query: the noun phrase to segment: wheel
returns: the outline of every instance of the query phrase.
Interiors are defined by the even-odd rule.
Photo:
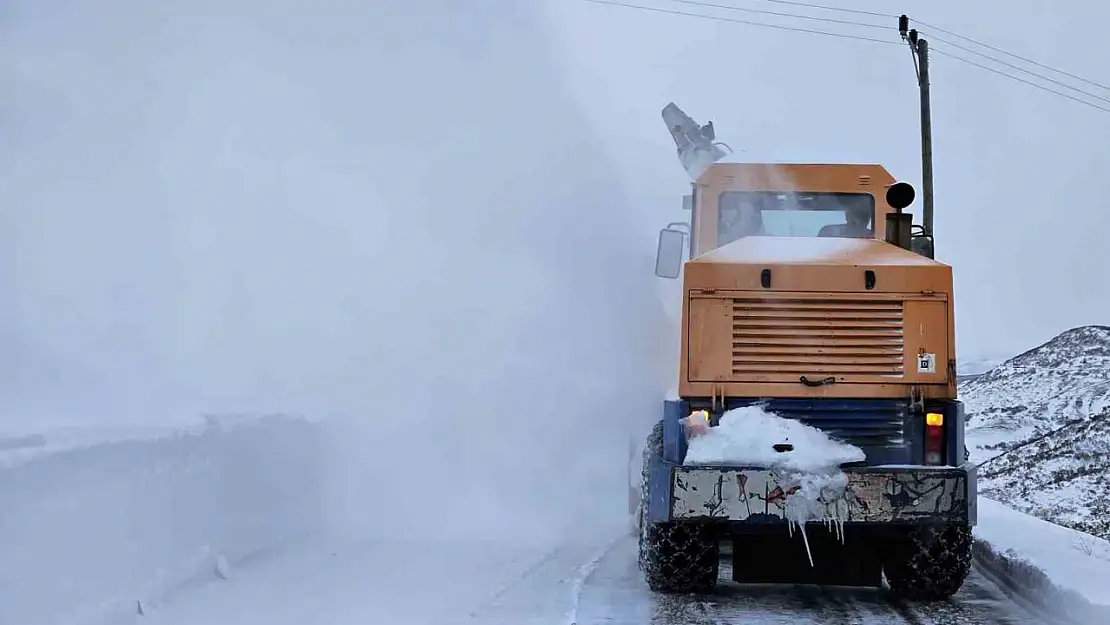
[[[641,499],[639,507],[639,567],[644,574],[646,583],[652,591],[671,593],[697,593],[708,592],[715,587],[719,574],[719,541],[709,525],[693,522],[674,522],[654,523],[646,521],[645,516],[648,504],[650,467],[662,461],[662,421],[653,428],[643,454]]]
[[[959,590],[970,572],[972,561],[972,529],[965,525],[945,525],[916,528],[897,540],[884,562],[883,568],[891,590],[895,595],[914,600],[941,600],[949,598]]]

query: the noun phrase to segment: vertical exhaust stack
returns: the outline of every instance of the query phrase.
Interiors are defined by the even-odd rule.
[[[902,212],[914,201],[915,191],[911,184],[903,182],[896,182],[886,190],[886,202],[897,212],[887,215],[885,241],[907,250],[911,250],[912,230],[912,214]]]
[[[715,133],[712,121],[701,127],[672,101],[661,110],[662,116],[675,142],[679,159],[691,179],[695,181],[702,175],[709,166],[725,157],[726,153],[718,146],[727,144],[715,142]]]

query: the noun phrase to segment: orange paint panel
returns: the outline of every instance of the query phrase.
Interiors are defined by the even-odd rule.
[[[948,306],[946,301],[933,300],[906,301],[905,313],[906,381],[925,384],[947,383],[948,379]]]
[[[713,397],[882,398],[921,397],[941,399],[955,398],[951,267],[884,242],[886,215],[894,210],[885,201],[885,191],[896,180],[880,165],[716,163],[696,182],[695,257],[683,266],[685,302],[678,392],[684,397]],[[867,193],[875,197],[874,239],[835,239],[752,236],[716,248],[717,199],[723,192],[739,191]],[[815,383],[832,378],[834,383],[811,387],[802,378]]]
[[[943,295],[864,293],[824,293],[721,290],[689,293],[689,321],[684,332],[688,346],[683,388],[699,382],[724,382],[725,395],[801,397],[880,397],[891,388],[899,389],[898,396],[907,396],[918,385],[944,385],[949,381],[946,367],[948,358],[947,297]],[[832,377],[836,384],[814,388],[802,383],[802,378],[815,382]],[[928,355],[931,366],[919,366],[920,355]],[[768,394],[775,387],[788,389],[783,396]],[[830,390],[832,386],[844,387],[838,391]]]
[[[731,309],[727,300],[715,298],[691,298],[689,302],[688,329],[689,342],[687,351],[689,379],[699,381],[721,381],[729,379],[731,360],[730,345],[727,339],[731,321]]]
[[[678,389],[680,396],[710,398],[716,385],[718,397],[722,392],[728,397],[821,398],[910,398],[910,390],[916,388],[922,392],[922,397],[926,399],[950,399],[954,397],[946,385],[926,385],[916,386],[905,384],[875,383],[841,383],[817,387],[807,387],[795,381],[791,382],[744,383],[738,382],[700,382],[681,380]]]
[[[762,290],[760,274],[764,268],[771,272],[772,286],[768,291],[786,291],[815,293],[856,293],[865,291],[864,269],[852,267],[793,267],[778,265],[771,266],[709,265],[696,266],[686,263],[686,288],[692,290],[732,290],[745,291]],[[876,285],[870,292],[877,294],[895,294],[909,292],[923,292],[946,293],[950,282],[950,271],[921,271],[915,268],[875,268]]]

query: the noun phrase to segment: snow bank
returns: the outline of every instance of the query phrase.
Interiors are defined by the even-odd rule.
[[[0,519],[0,623],[106,623],[136,612],[138,602],[156,600],[197,577],[228,573],[235,563],[300,538],[317,525],[314,494],[320,490],[317,475],[317,426],[300,419],[276,416],[256,419],[208,419],[195,427],[78,444],[71,432],[56,438],[44,433],[40,444],[0,454],[0,495],[4,504]]]
[[[980,497],[978,501],[978,524],[974,529],[976,559],[1003,587],[1025,599],[1034,601],[1055,614],[1064,615],[1083,623],[1104,623],[1110,621],[1110,542],[1021,513],[993,500]]]
[[[865,454],[859,448],[830,438],[823,432],[794,419],[779,417],[758,406],[751,406],[731,410],[723,414],[717,427],[706,427],[700,416],[687,416],[686,429],[689,440],[684,465],[731,465],[761,467],[775,470],[786,491],[786,518],[800,530],[809,554],[809,545],[804,524],[811,522],[823,522],[836,529],[843,539],[842,523],[847,512],[846,506],[832,505],[833,516],[829,516],[830,503],[841,500],[847,488],[847,476],[838,468],[841,464],[865,460]]]

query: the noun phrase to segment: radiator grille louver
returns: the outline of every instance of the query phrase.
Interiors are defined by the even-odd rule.
[[[900,400],[823,400],[819,401],[805,400],[774,399],[768,400],[733,401],[728,404],[730,408],[752,405],[759,405],[778,416],[794,419],[821,430],[833,438],[862,448],[866,451],[878,448],[903,448],[905,444],[905,423],[910,412],[908,403]]]
[[[895,300],[861,300],[733,298],[732,303],[732,374],[734,379],[755,376],[811,376],[846,378],[875,377],[904,377],[904,329],[903,302]]]

